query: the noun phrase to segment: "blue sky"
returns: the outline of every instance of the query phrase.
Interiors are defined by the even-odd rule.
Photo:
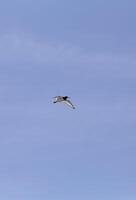
[[[116,1],[102,0],[91,1],[71,0],[67,1],[57,0],[19,0],[6,0],[1,3],[0,10],[0,124],[0,199],[5,200],[90,200],[136,200],[136,161],[135,157],[136,149],[136,95],[135,91],[136,85],[136,60],[135,56],[136,50],[136,28],[135,24],[136,14],[135,9],[136,1],[120,0]],[[52,97],[57,95],[69,95],[76,107],[75,111],[65,105],[52,103]]]

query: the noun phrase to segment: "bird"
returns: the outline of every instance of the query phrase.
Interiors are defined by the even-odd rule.
[[[75,109],[75,107],[69,99],[71,97],[65,96],[56,96],[54,97],[55,101],[54,99],[53,103],[57,103],[60,102],[58,103],[62,102],[65,103],[71,107],[71,108]]]

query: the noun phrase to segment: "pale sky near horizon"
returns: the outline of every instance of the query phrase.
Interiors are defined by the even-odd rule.
[[[132,0],[117,0],[113,1],[105,0],[86,1],[78,0],[69,1],[55,0],[4,0],[0,6],[0,200],[136,200],[136,194],[136,72],[136,2]],[[58,95],[69,95],[76,107],[75,111],[64,104],[52,104],[52,97]]]

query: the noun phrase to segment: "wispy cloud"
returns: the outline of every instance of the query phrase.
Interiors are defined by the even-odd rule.
[[[29,62],[37,64],[58,64],[73,65],[78,65],[78,64],[86,66],[87,65],[93,65],[97,64],[99,66],[104,68],[108,66],[109,69],[109,64],[113,64],[115,69],[116,65],[117,64],[121,65],[124,64],[129,64],[134,65],[136,62],[136,60],[132,57],[124,55],[124,56],[120,55],[116,55],[111,53],[105,52],[100,52],[94,53],[90,52],[86,52],[82,47],[67,43],[54,43],[50,41],[45,40],[43,41],[36,39],[30,35],[18,33],[8,33],[10,34],[5,34],[0,36],[0,44],[1,63],[12,63],[17,62],[15,63],[22,62]]]

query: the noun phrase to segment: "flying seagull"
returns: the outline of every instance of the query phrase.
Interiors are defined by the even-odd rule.
[[[71,107],[71,108],[75,109],[74,105],[72,103],[68,98],[71,98],[67,96],[58,96],[54,97],[55,101],[52,103],[56,103],[61,102],[65,103]]]

